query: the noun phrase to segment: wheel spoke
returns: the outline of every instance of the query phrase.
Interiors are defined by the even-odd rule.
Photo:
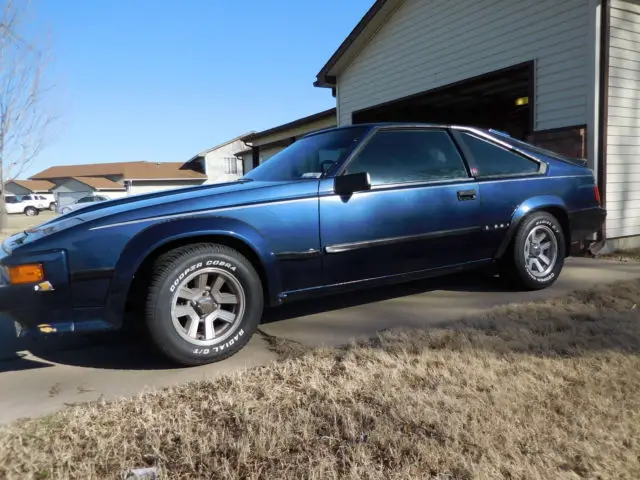
[[[530,258],[528,261],[528,267],[530,271],[534,271],[534,268],[536,259],[534,258]]]
[[[238,303],[238,299],[236,295],[228,293],[219,293],[215,294],[214,292],[214,299],[217,303],[222,304],[236,304]]]
[[[186,316],[198,318],[197,312],[194,309],[191,305],[177,305],[174,310],[174,314],[177,318],[181,318]]]
[[[547,266],[551,265],[551,261],[546,255],[542,254],[541,254],[537,257]]]
[[[212,314],[206,316],[204,320],[205,332],[205,340],[210,340],[214,338],[215,337],[214,318]]]
[[[206,273],[202,273],[197,279],[197,288],[202,291],[204,291],[207,286],[208,282],[209,275]]]
[[[220,275],[218,275],[211,289],[211,291],[215,296],[215,294],[219,294],[221,289],[224,285],[225,283],[225,279]]]
[[[538,258],[534,259],[534,263],[536,266],[539,272],[542,273],[544,270],[544,268],[538,259],[536,259]]]
[[[215,318],[223,321],[227,323],[231,323],[235,320],[236,316],[237,315],[231,312],[219,309],[211,315],[215,315]]]
[[[189,317],[189,321],[186,326],[187,331],[187,335],[192,338],[196,338],[197,337],[198,329],[200,323],[200,319],[197,315],[195,316],[191,316]]]
[[[192,289],[185,287],[181,287],[178,293],[178,298],[189,300],[194,300],[199,297],[199,292],[193,289]]]
[[[540,247],[543,252],[549,249],[551,245],[551,242],[549,241],[540,245]]]

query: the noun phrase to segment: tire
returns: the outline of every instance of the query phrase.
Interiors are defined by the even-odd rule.
[[[67,213],[71,212],[71,209],[70,208],[63,208],[61,211],[62,214],[69,214]]]
[[[53,201],[51,204],[50,202],[49,209],[51,211],[55,211],[56,205]]]
[[[39,215],[39,211],[37,208],[29,206],[25,208],[24,213],[27,216],[35,216]]]
[[[514,283],[518,286],[528,290],[540,290],[551,286],[557,279],[564,265],[566,250],[565,236],[561,225],[554,216],[546,212],[536,212],[522,220],[502,265],[501,273],[509,283]],[[541,240],[536,242],[533,236]],[[548,248],[543,247],[548,243]],[[548,265],[545,260],[549,260]]]
[[[215,244],[195,244],[178,248],[163,255],[157,259],[152,270],[145,307],[145,321],[148,334],[155,347],[170,360],[183,366],[192,366],[218,362],[233,355],[242,349],[256,331],[263,313],[264,303],[262,282],[252,264],[240,253],[226,246]],[[207,278],[206,283],[210,291],[202,295],[204,283],[197,284],[203,278]],[[214,318],[208,323],[206,318]]]

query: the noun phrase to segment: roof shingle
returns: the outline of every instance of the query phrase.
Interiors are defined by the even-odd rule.
[[[190,169],[183,168],[184,162],[155,162],[140,161],[138,162],[124,162],[72,165],[51,167],[31,177],[32,180],[58,179],[62,178],[120,176],[127,180],[166,180],[205,179],[206,175]]]
[[[118,183],[110,180],[104,177],[70,177],[75,180],[91,187],[96,190],[126,190],[125,186]]]
[[[14,183],[33,192],[38,193],[48,192],[52,188],[56,185],[50,181],[44,180],[20,180],[16,179],[10,181]]]

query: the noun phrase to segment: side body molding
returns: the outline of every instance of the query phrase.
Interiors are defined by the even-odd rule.
[[[504,254],[515,235],[518,228],[521,222],[525,217],[533,212],[541,210],[550,207],[559,208],[568,213],[566,205],[560,197],[553,195],[542,195],[529,198],[518,205],[511,216],[511,220],[508,228],[495,254],[495,258],[501,258]]]
[[[277,303],[281,288],[281,284],[276,256],[258,230],[246,223],[234,218],[215,216],[205,217],[189,217],[157,223],[152,225],[141,231],[128,242],[117,261],[114,274],[112,278],[106,303],[105,313],[109,322],[117,326],[121,326],[126,304],[127,297],[134,275],[145,259],[155,250],[170,242],[184,239],[207,236],[221,236],[230,237],[245,244],[254,252],[261,262],[265,272],[269,290],[269,299],[272,304]]]

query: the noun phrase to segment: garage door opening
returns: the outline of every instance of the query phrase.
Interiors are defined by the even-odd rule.
[[[502,130],[519,139],[525,140],[533,130],[533,100],[534,77],[533,62],[528,62],[505,69],[469,79],[398,100],[355,112],[352,118],[353,123],[385,122],[392,121],[455,124],[460,124]]]

